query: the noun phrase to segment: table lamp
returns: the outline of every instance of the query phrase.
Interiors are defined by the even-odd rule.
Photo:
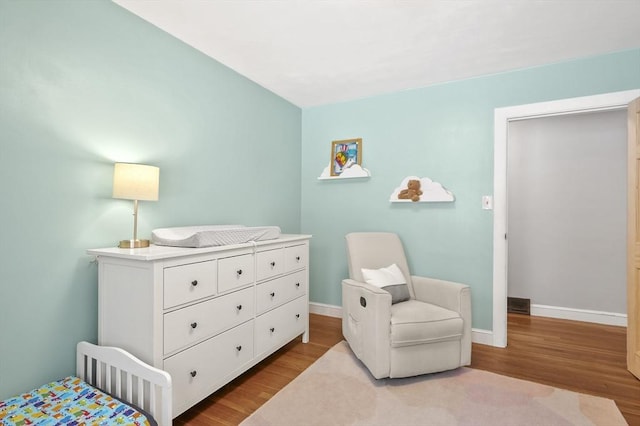
[[[149,240],[138,240],[137,234],[138,201],[142,200],[149,201],[154,201],[158,200],[159,181],[159,167],[128,163],[115,163],[114,167],[113,186],[113,198],[134,200],[134,210],[133,214],[134,218],[133,239],[129,240],[121,240],[118,247],[123,248],[140,248],[149,246]]]

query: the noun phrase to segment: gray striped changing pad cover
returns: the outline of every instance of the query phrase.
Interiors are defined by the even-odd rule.
[[[280,238],[281,232],[279,226],[262,226],[252,227],[241,225],[206,225],[204,226],[195,226],[164,228],[156,229],[152,231],[152,242],[157,245],[194,248],[216,246],[221,246],[245,243],[252,241],[260,241]]]

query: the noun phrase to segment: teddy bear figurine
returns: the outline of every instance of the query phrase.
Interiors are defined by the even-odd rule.
[[[409,180],[407,185],[407,189],[402,189],[398,195],[398,199],[409,199],[414,202],[420,201],[420,196],[424,192],[420,189],[421,185],[420,180]]]

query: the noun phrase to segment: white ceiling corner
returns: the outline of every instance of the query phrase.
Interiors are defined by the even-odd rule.
[[[290,0],[113,0],[117,4],[291,102],[303,108],[421,87],[444,82],[640,47],[640,0]]]

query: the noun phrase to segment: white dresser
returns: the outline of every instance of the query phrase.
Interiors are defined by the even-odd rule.
[[[173,415],[177,416],[299,335],[308,343],[308,260],[310,235],[282,235],[279,239],[221,247],[187,248],[155,246],[139,249],[104,248],[86,251],[98,259],[99,271],[99,291],[98,344],[122,347],[146,362],[171,373],[173,383]]]

